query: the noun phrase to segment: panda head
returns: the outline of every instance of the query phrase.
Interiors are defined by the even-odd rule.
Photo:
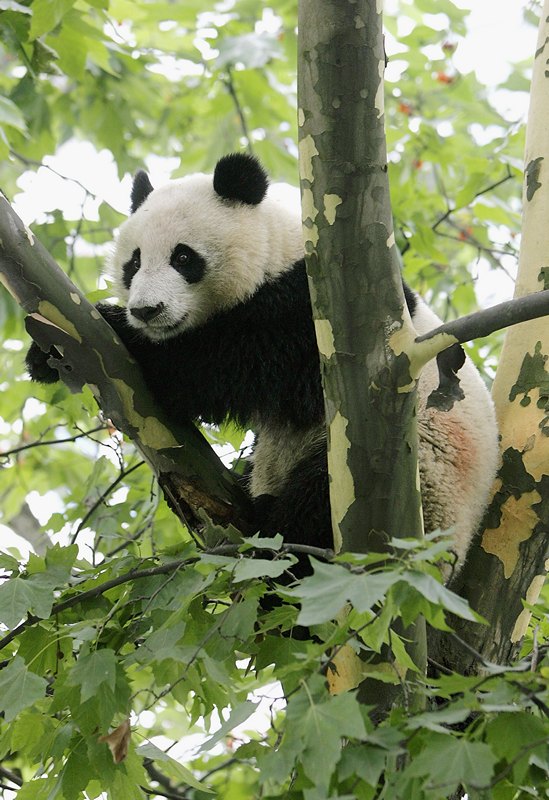
[[[117,291],[125,305],[128,324],[155,342],[176,336],[182,331],[199,326],[217,312],[231,307],[248,298],[258,287],[291,267],[302,255],[300,218],[270,193],[266,173],[254,157],[238,153],[223,157],[217,164],[213,175],[195,174],[174,181],[154,190],[145,172],[138,172],[134,180],[131,198],[131,215],[121,227],[112,260],[111,269],[117,284]]]

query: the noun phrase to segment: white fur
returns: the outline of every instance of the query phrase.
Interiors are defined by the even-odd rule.
[[[271,191],[259,205],[249,205],[223,200],[214,192],[211,175],[195,174],[171,182],[151,193],[140,207],[121,226],[111,268],[117,283],[118,294],[126,307],[165,304],[165,311],[151,323],[146,325],[128,314],[128,322],[151,338],[159,340],[175,336],[183,330],[200,324],[217,311],[233,306],[253,293],[259,285],[288,269],[301,257],[303,249],[299,217],[287,209]],[[204,279],[191,285],[170,265],[170,255],[178,242],[190,246],[206,260],[207,268]],[[122,268],[137,247],[141,252],[141,267],[133,279],[129,293],[122,284]]]
[[[478,527],[487,504],[499,461],[498,433],[494,408],[489,392],[472,362],[468,357],[458,374],[465,397],[446,412],[426,407],[428,396],[439,384],[438,367],[434,359],[426,365],[419,379],[418,396],[419,459],[423,508],[427,531],[453,529],[452,548],[456,555],[455,570],[463,565],[471,539]],[[316,426],[304,433],[287,426],[279,429],[259,429],[260,434],[254,455],[254,466],[250,487],[253,496],[279,493],[289,471],[302,459],[324,444],[326,437],[325,426]],[[429,332],[442,324],[440,320],[418,296],[413,322],[419,335]],[[404,519],[400,535],[405,536],[409,533]]]
[[[420,376],[418,391],[419,458],[424,515],[429,524],[429,530],[453,528],[453,549],[457,556],[457,569],[463,564],[470,541],[478,527],[487,504],[499,462],[498,432],[494,407],[489,392],[472,362],[467,358],[458,375],[465,397],[446,412],[426,407],[428,396],[439,384],[438,368],[434,359],[427,364]],[[441,325],[441,321],[421,299],[417,297],[418,301],[413,323],[420,336]]]

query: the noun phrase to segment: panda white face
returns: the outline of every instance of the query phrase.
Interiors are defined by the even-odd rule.
[[[213,175],[192,174],[154,191],[145,173],[137,173],[132,194],[132,215],[121,227],[112,262],[118,293],[126,306],[128,323],[153,341],[171,338],[185,330],[200,325],[217,312],[233,306],[250,296],[261,284],[288,269],[303,255],[300,218],[267,192],[267,177],[255,158],[242,154],[235,154],[220,160]]]

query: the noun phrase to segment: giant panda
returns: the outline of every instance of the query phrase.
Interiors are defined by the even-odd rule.
[[[265,171],[254,157],[240,153],[222,157],[212,175],[192,174],[154,190],[145,171],[135,176],[131,197],[131,215],[120,228],[110,267],[124,306],[102,305],[98,307],[139,363],[150,389],[172,418],[198,419],[219,424],[227,418],[256,433],[249,488],[257,513],[257,527],[265,534],[283,533],[287,541],[327,548],[333,546],[329,507],[324,402],[321,385],[320,366],[311,311],[299,216],[273,195]],[[426,531],[452,528],[457,567],[463,564],[469,543],[481,519],[496,470],[498,447],[495,417],[490,396],[473,364],[467,359],[459,373],[464,398],[446,412],[427,407],[427,397],[438,384],[438,370],[434,361],[423,370],[418,387],[419,452],[422,495]],[[439,326],[440,320],[406,284],[404,297],[419,335]],[[48,356],[32,344],[26,359],[31,378],[45,382],[57,381],[59,373],[46,362]],[[403,519],[401,535],[408,533]]]

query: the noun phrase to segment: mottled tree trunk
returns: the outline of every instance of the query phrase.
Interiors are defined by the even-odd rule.
[[[298,100],[300,175],[306,255],[326,403],[332,520],[336,549],[361,552],[386,550],[390,536],[422,536],[421,500],[418,488],[417,439],[415,412],[415,382],[410,376],[410,362],[405,352],[415,336],[405,305],[393,227],[389,189],[384,124],[384,55],[381,3],[371,0],[335,3],[330,0],[300,0]],[[334,679],[334,692],[359,683],[361,666],[350,651],[341,651],[337,667],[342,680]],[[398,352],[391,346],[400,331]],[[387,688],[377,688],[383,696],[388,696]],[[420,647],[419,664],[425,657]]]
[[[489,626],[476,626],[454,619],[456,632],[486,661],[506,664],[516,652],[530,617],[522,602],[535,603],[543,584],[549,552],[549,372],[546,367],[549,354],[549,319],[545,317],[508,328],[493,389],[501,435],[502,466],[494,489],[494,497],[484,523],[485,528],[453,588],[468,599],[473,607],[489,621]],[[525,153],[522,241],[515,297],[520,298],[549,288],[549,84],[549,4],[546,0],[541,19],[532,83]],[[482,668],[482,661],[456,641],[438,633],[436,659],[461,672],[476,671]]]

